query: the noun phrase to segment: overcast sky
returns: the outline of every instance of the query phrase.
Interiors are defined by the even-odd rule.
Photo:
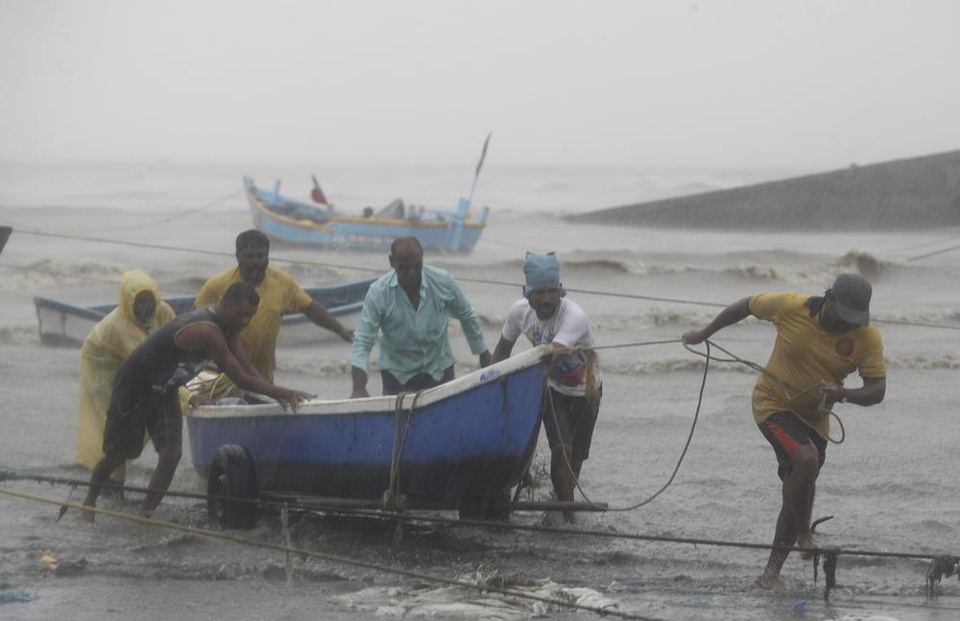
[[[594,166],[800,166],[826,168],[960,149],[960,1],[539,0],[0,0],[0,159],[167,160],[191,162],[454,164],[475,160],[488,131],[498,164]]]

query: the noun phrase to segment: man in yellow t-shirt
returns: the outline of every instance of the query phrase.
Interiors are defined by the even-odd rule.
[[[283,314],[301,312],[317,325],[333,332],[349,343],[353,337],[353,332],[345,327],[322,306],[311,298],[287,272],[269,265],[269,238],[259,230],[251,229],[239,234],[236,239],[236,254],[238,265],[212,277],[206,282],[197,296],[195,303],[197,308],[218,303],[229,286],[235,282],[243,281],[253,285],[261,300],[256,313],[241,334],[241,344],[248,359],[266,381],[272,382],[276,365],[275,351]],[[221,377],[213,388],[212,399],[236,392],[226,378]]]
[[[762,433],[774,448],[779,464],[778,472],[783,484],[782,503],[770,557],[763,573],[757,580],[758,586],[777,591],[787,590],[779,575],[792,545],[808,551],[816,548],[810,526],[817,477],[825,461],[825,451],[830,432],[829,413],[835,403],[852,403],[866,407],[881,402],[885,396],[886,383],[882,341],[879,331],[869,323],[870,282],[858,274],[843,273],[822,296],[808,296],[792,293],[768,293],[745,298],[728,306],[707,327],[686,332],[682,337],[685,344],[700,344],[718,331],[751,315],[774,324],[778,334],[765,373],[757,380],[752,399],[754,417]],[[864,381],[861,388],[844,388],[844,379],[856,370]]]

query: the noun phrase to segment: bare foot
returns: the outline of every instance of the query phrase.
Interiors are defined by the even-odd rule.
[[[85,508],[80,510],[80,518],[85,521],[91,523],[95,523],[95,513]]]
[[[807,561],[813,557],[817,546],[811,534],[803,537],[798,538],[797,545],[801,549],[800,558]]]
[[[764,573],[756,579],[755,583],[758,587],[778,593],[786,593],[787,589],[785,585],[778,576],[767,571],[764,571]]]

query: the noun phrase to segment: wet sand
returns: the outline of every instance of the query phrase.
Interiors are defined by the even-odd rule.
[[[593,589],[619,602],[624,612],[673,619],[787,619],[801,600],[812,619],[861,610],[866,598],[869,611],[897,610],[896,619],[947,618],[960,593],[955,581],[944,581],[938,606],[924,607],[924,561],[841,557],[834,606],[822,604],[823,574],[815,585],[810,564],[791,556],[783,573],[791,594],[779,597],[752,586],[766,556],[762,550],[593,537],[585,534],[534,533],[423,522],[407,527],[399,547],[393,546],[394,524],[328,517],[303,519],[293,527],[294,547],[450,578],[486,568]],[[368,618],[370,611],[353,610],[335,599],[374,586],[397,588],[396,601],[418,580],[332,562],[296,557],[294,586],[286,586],[282,553],[101,517],[95,525],[84,524],[72,510],[56,524],[57,507],[0,496],[3,542],[0,583],[29,592],[31,602],[4,604],[0,612],[10,619],[99,619],[109,615],[188,618],[302,618],[318,612],[331,619]],[[838,516],[823,526],[822,545],[887,551],[949,551],[956,532],[954,516],[960,486],[949,470],[954,444],[935,432],[953,425],[952,396],[913,414],[909,396],[894,390],[881,406],[842,412],[848,438],[843,446],[831,446],[818,491],[817,513]],[[710,374],[701,418],[677,480],[659,499],[637,511],[584,515],[578,527],[593,532],[686,537],[764,544],[770,539],[779,496],[773,457],[749,417],[747,401],[753,375],[720,367]],[[591,459],[584,466],[583,487],[590,497],[618,508],[646,498],[666,482],[680,454],[692,420],[701,375],[693,368],[664,376],[607,374],[604,405]],[[36,391],[13,391],[3,410],[4,433],[0,445],[5,463],[23,471],[85,479],[86,473],[72,464],[76,350],[5,344],[0,345],[5,377],[19,385],[42,385],[43,407]],[[202,501],[167,497],[154,517],[205,529],[207,509]],[[287,369],[280,380],[330,392],[343,390],[348,380],[345,374],[311,378]],[[187,445],[171,490],[201,492],[205,485],[191,467]],[[257,529],[240,535],[279,545],[282,534],[276,512],[264,512]],[[18,481],[4,484],[10,488],[57,499],[80,498],[67,487]],[[732,333],[734,346],[745,352],[764,348],[766,334],[757,326]],[[58,576],[40,562],[45,551],[66,562],[87,561],[78,575]],[[149,446],[131,471],[130,484],[145,485],[156,457]],[[950,385],[954,369],[925,370],[924,383]],[[104,499],[104,508],[134,511],[138,497],[132,493],[125,502]],[[516,513],[513,524],[542,525],[543,513]],[[645,356],[684,358],[669,348]],[[551,618],[583,618],[581,613],[554,611]],[[536,468],[545,469],[542,440]],[[286,359],[295,360],[306,352],[292,349]]]
[[[588,496],[620,509],[647,499],[666,482],[678,461],[696,410],[702,360],[676,344],[641,346],[636,343],[673,339],[710,318],[718,308],[663,301],[670,298],[716,303],[771,289],[819,293],[838,271],[871,265],[876,318],[957,325],[956,252],[913,263],[911,257],[955,243],[957,231],[756,235],[737,231],[670,231],[596,225],[570,225],[547,211],[500,211],[472,256],[430,257],[460,277],[494,344],[505,309],[519,294],[522,251],[560,249],[564,285],[591,316],[600,345],[634,344],[601,351],[605,382],[601,418],[581,483]],[[295,544],[302,548],[445,577],[495,570],[592,590],[617,600],[624,612],[667,619],[760,621],[796,619],[795,607],[803,605],[803,618],[838,620],[883,615],[904,621],[957,618],[960,586],[954,577],[938,584],[939,598],[926,600],[924,560],[841,556],[831,602],[823,602],[823,572],[815,583],[811,564],[791,555],[782,573],[791,593],[783,597],[758,590],[753,583],[767,558],[764,550],[594,536],[637,534],[767,545],[781,498],[773,453],[754,425],[748,405],[754,372],[714,363],[693,440],[675,481],[658,499],[640,509],[583,515],[581,534],[537,533],[421,522],[405,531],[399,548],[392,547],[394,528],[360,520],[308,519],[295,526]],[[295,585],[286,586],[281,553],[105,518],[90,527],[71,511],[57,524],[57,508],[0,495],[0,583],[7,592],[23,589],[30,602],[0,604],[0,617],[13,619],[194,618],[367,619],[376,613],[349,599],[357,594],[394,611],[423,581],[330,561],[294,557]],[[222,205],[223,212],[191,213],[188,227],[163,212],[130,207],[121,192],[111,208],[101,206],[24,208],[3,211],[3,217],[23,228],[120,239],[140,246],[14,234],[0,259],[4,268],[0,304],[0,369],[6,390],[0,405],[0,467],[85,480],[88,474],[74,467],[78,350],[40,346],[32,295],[89,303],[113,299],[122,269],[140,266],[156,277],[165,293],[195,293],[203,278],[231,264],[233,237],[250,223],[242,204]],[[955,476],[959,358],[954,330],[880,323],[888,364],[888,395],[878,407],[838,407],[846,429],[846,442],[828,447],[827,464],[820,478],[815,516],[836,515],[821,527],[820,543],[850,550],[960,554],[957,520],[960,484]],[[278,381],[329,397],[348,396],[346,345],[333,340],[280,349]],[[357,269],[386,270],[386,256],[282,250],[275,255],[302,259],[295,274],[302,283],[358,276]],[[719,335],[717,341],[747,359],[764,363],[775,336],[769,325],[748,321]],[[155,518],[197,527],[206,526],[205,502],[171,497],[163,502]],[[202,492],[186,445],[172,490]],[[17,481],[2,486],[62,500],[72,496],[69,487]],[[279,520],[268,513],[248,536],[260,542],[280,543]],[[195,205],[228,192],[197,170],[187,181],[207,184],[191,193]],[[130,484],[145,486],[157,457],[149,446],[131,470]],[[87,561],[77,575],[56,575],[40,561],[47,551],[65,563]],[[460,374],[476,366],[458,331],[451,332]],[[540,473],[539,499],[546,497],[543,439],[533,471]],[[542,513],[515,513],[510,523],[536,525],[546,518]],[[218,256],[173,252],[175,246],[222,250]],[[125,504],[104,500],[104,508],[134,509],[138,499],[133,493]],[[534,187],[539,206],[560,199]],[[588,618],[579,613],[550,611],[550,619]],[[555,194],[567,195],[578,181],[564,178]],[[532,187],[522,175],[503,195]],[[25,184],[20,193],[31,196],[37,186],[56,195],[55,187]],[[536,611],[526,603],[513,609],[528,617]],[[395,589],[380,599],[370,588]]]

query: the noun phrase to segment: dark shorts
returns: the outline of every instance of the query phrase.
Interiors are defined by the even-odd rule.
[[[115,392],[108,410],[104,433],[103,450],[105,454],[128,459],[139,457],[143,450],[145,433],[148,432],[156,450],[171,446],[181,446],[183,423],[178,392],[173,391],[162,395],[151,394],[133,398],[120,397]]]
[[[812,444],[817,448],[820,468],[824,465],[827,440],[823,438],[812,429],[803,423],[795,413],[788,411],[781,411],[774,414],[758,426],[765,437],[775,450],[778,462],[778,475],[781,480],[789,473],[792,467],[792,457],[798,447],[805,444]]]
[[[453,364],[444,371],[440,381],[436,380],[430,375],[426,373],[419,373],[405,383],[401,384],[397,378],[388,371],[382,371],[381,375],[383,387],[383,395],[396,395],[402,392],[414,392],[425,389],[434,387],[452,380],[455,377]]]
[[[562,445],[572,447],[572,457],[574,461],[582,462],[588,459],[594,429],[602,396],[602,387],[599,387],[595,397],[566,395],[548,387],[541,405],[541,413],[544,427],[551,449],[555,449]]]

